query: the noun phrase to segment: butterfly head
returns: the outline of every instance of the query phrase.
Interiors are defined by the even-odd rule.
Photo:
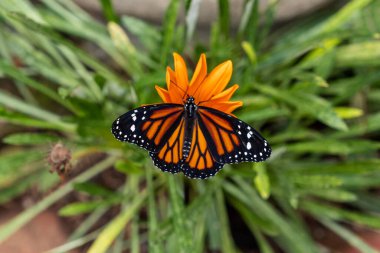
[[[190,103],[194,104],[195,100],[193,96],[189,96],[187,99],[186,103]]]

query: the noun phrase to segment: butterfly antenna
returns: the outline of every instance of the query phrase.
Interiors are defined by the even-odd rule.
[[[171,84],[173,84],[174,85],[182,91],[184,92],[184,96],[181,98],[184,98],[187,94],[187,89],[186,91],[176,84],[174,81],[170,80]]]
[[[193,96],[195,96],[197,92],[201,85],[199,85],[193,94]],[[206,100],[198,102],[198,105],[200,105],[200,104],[208,101],[211,99],[207,99],[209,100]]]
[[[196,94],[201,85],[200,84],[194,92],[193,95],[195,97]],[[205,102],[204,100],[203,102]]]

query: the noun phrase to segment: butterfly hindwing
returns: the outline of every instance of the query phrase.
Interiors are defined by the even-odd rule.
[[[233,116],[211,108],[200,106],[198,110],[198,118],[200,127],[206,138],[209,147],[215,161],[221,163],[235,163],[252,161],[257,162],[266,160],[271,155],[271,149],[267,141],[253,128],[246,123]]]
[[[198,120],[196,120],[193,127],[192,133],[191,144],[189,154],[184,163],[182,168],[183,172],[187,177],[194,178],[200,178],[202,179],[213,176],[222,168],[224,164],[216,162],[212,156],[209,146],[203,131],[201,129]]]
[[[149,152],[155,166],[159,167],[163,171],[174,173],[177,173],[181,171],[182,165],[183,149],[185,134],[185,121],[182,117],[178,119],[179,120],[172,125],[175,126],[173,131],[170,131],[170,134],[158,152]]]

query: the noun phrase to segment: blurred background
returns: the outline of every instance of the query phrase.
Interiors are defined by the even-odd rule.
[[[1,0],[0,5],[0,252],[8,253],[65,252],[251,252],[274,253],[279,252],[302,253],[325,252],[380,252],[380,205],[380,134],[380,0],[281,0],[277,1],[251,0],[162,0],[158,1],[84,0]],[[142,104],[160,102],[153,85],[165,86],[165,66],[173,66],[172,52],[183,54],[191,76],[200,54],[206,52],[209,70],[229,58],[235,66],[231,82],[241,85],[232,100],[243,100],[244,106],[236,112],[237,116],[258,129],[273,147],[272,157],[265,163],[228,165],[212,179],[201,181],[164,173],[154,167],[147,152],[134,146],[116,141],[109,130],[116,116]]]

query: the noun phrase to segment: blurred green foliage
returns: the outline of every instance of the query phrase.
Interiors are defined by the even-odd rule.
[[[0,106],[0,120],[18,128],[4,138],[0,156],[0,204],[21,195],[33,185],[41,192],[53,191],[37,204],[25,210],[0,228],[0,243],[38,214],[74,190],[88,196],[89,201],[71,203],[60,210],[60,215],[67,216],[86,214],[81,225],[73,233],[68,242],[49,252],[65,252],[89,243],[91,252],[122,252],[123,248],[139,253],[143,244],[147,244],[150,252],[203,252],[207,249],[225,252],[239,252],[231,230],[227,206],[236,210],[254,237],[262,252],[275,252],[273,245],[291,253],[319,252],[320,244],[312,238],[305,217],[314,220],[363,252],[376,252],[350,230],[348,225],[353,224],[380,230],[380,204],[376,190],[380,185],[379,133],[380,127],[380,21],[378,17],[380,2],[375,0],[352,0],[340,8],[289,23],[279,29],[273,29],[277,1],[272,1],[262,15],[258,11],[258,0],[247,0],[238,30],[231,29],[228,1],[219,0],[219,17],[211,26],[210,40],[206,43],[197,36],[196,27],[200,0],[190,0],[185,3],[185,23],[177,22],[183,1],[171,0],[161,26],[156,26],[130,16],[117,16],[110,1],[101,1],[109,25],[103,25],[69,0],[41,0],[38,5],[26,0],[1,0],[0,5],[0,75],[1,79]],[[154,91],[154,84],[164,85],[166,66],[171,64],[171,53],[175,50],[187,58],[191,69],[202,51],[207,53],[210,68],[227,59],[234,62],[233,82],[241,85],[234,99],[244,101],[244,107],[235,114],[259,129],[273,146],[273,156],[265,163],[227,166],[215,177],[206,181],[190,180],[180,175],[165,174],[154,168],[147,154],[134,146],[117,142],[110,133],[110,125],[117,116],[136,106],[160,101]],[[107,157],[57,189],[57,177],[48,173],[46,154],[58,139],[71,149],[73,164],[87,154],[103,152]],[[127,176],[124,184],[115,192],[88,181],[111,166]],[[99,229],[93,231],[92,226],[113,206],[120,206],[120,213]],[[139,215],[144,210],[148,217]]]

